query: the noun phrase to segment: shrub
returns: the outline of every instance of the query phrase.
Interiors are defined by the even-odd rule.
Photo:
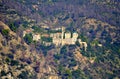
[[[15,32],[16,32],[17,28],[12,22],[11,24],[9,24],[10,29]]]
[[[26,34],[24,38],[25,42],[28,44],[32,43],[33,41],[33,39],[32,34]]]
[[[28,79],[28,72],[24,71],[22,71],[22,72],[18,77],[18,78],[23,79]]]
[[[5,60],[7,64],[9,64],[11,60],[9,58],[5,58],[7,59]]]
[[[67,46],[63,46],[60,51],[61,54],[63,54],[67,53]]]
[[[4,36],[8,36],[9,32],[9,29],[4,29],[3,28],[2,33]]]
[[[14,55],[12,54],[7,54],[7,56],[11,59],[15,58],[14,57]]]
[[[17,65],[15,66],[19,65],[19,62],[15,60],[11,60],[11,66],[14,66]]]
[[[69,65],[72,66],[76,66],[77,65],[77,61],[76,63],[75,59],[71,59],[71,61]]]
[[[74,70],[76,71],[72,71],[73,78],[78,79],[79,79],[80,75],[80,70]]]
[[[41,37],[42,41],[48,42],[52,42],[52,38],[50,37]]]
[[[61,57],[61,55],[59,54],[55,54],[54,57],[55,59],[59,60]]]
[[[6,76],[7,74],[6,75],[5,71],[1,71],[1,76]]]

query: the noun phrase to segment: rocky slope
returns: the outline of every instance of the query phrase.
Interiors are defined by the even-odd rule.
[[[34,79],[38,78],[38,79],[46,77],[47,79],[50,76],[52,76],[52,74],[56,74],[55,69],[53,66],[46,64],[48,62],[44,61],[46,60],[42,54],[41,52],[37,53],[36,53],[35,49],[34,51],[32,46],[32,48],[25,43],[17,34],[16,36],[16,33],[12,31],[11,30],[8,26],[1,21],[0,22],[0,73],[1,71],[0,76],[0,78],[4,79],[8,78],[9,79],[15,78],[30,79]],[[49,74],[49,76],[48,76],[44,74]]]
[[[120,77],[119,72],[120,74],[120,26],[120,7],[119,0],[64,0],[0,0],[0,78],[4,79],[9,78],[19,79],[17,78],[26,79],[91,79],[119,79]],[[46,47],[39,42],[33,42],[29,45],[24,41],[23,34],[23,30],[36,26],[41,29],[43,29],[42,26],[46,26],[52,29],[63,26],[64,25],[68,31],[73,32],[78,32],[79,38],[83,41],[87,42],[88,46],[86,51],[85,51],[79,47],[79,44],[73,45],[66,45],[62,47],[56,48],[54,45]]]

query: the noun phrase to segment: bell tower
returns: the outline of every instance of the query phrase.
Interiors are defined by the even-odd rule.
[[[62,37],[61,41],[63,42],[61,42],[63,46],[64,44],[64,38],[65,28],[66,27],[62,26]]]
[[[62,40],[64,37],[65,27],[63,25],[62,28]]]

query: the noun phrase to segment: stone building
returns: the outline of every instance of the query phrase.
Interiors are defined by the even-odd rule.
[[[68,32],[66,33],[65,34],[65,39],[67,39],[71,38],[71,34],[72,33]]]
[[[33,38],[33,41],[37,41],[41,39],[41,38],[40,34],[32,34]]]
[[[87,43],[86,42],[82,42],[81,39],[78,39],[78,33],[76,32],[73,33],[69,32],[65,32],[65,27],[63,27],[61,28],[62,32],[52,33],[48,34],[46,33],[40,34],[42,35],[38,34],[33,34],[35,33],[32,34],[33,38],[33,40],[38,41],[42,38],[40,37],[52,37],[52,42],[44,42],[45,45],[49,45],[54,44],[57,46],[60,46],[63,45],[61,46],[66,45],[71,45],[72,43],[72,45],[76,44],[76,41],[78,41],[80,45],[81,48],[84,48],[85,52],[87,48]],[[32,32],[34,30],[30,29],[26,29],[28,30],[23,31],[23,36],[25,36],[27,34]],[[60,31],[60,28],[59,29]]]
[[[53,45],[54,43],[57,47],[58,46],[62,44],[62,39],[57,38],[53,38]]]
[[[82,49],[83,47],[86,52],[87,49],[87,43],[86,42],[82,42],[81,39],[78,39],[79,44],[80,42],[80,46]]]
[[[55,39],[55,38],[59,38],[59,40],[62,36],[62,33],[51,33],[50,36],[51,37]]]
[[[78,33],[74,32],[73,35],[72,39],[73,38],[77,38],[76,39],[78,38]]]
[[[73,33],[73,36],[71,32],[65,32],[65,28],[63,26],[62,28],[62,33],[54,33],[50,34],[50,37],[54,38],[53,39],[53,44],[57,45],[56,46],[60,45],[64,46],[63,45],[67,44],[68,45],[77,43],[76,42],[78,37],[78,33]],[[71,36],[72,36],[72,37],[71,38]]]

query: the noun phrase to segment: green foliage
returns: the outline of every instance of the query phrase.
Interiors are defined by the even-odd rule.
[[[16,60],[11,60],[11,66],[18,66],[19,64],[20,63]]]
[[[10,23],[9,26],[12,31],[16,32],[17,28],[14,24],[15,23]]]
[[[0,77],[1,76],[6,76],[7,74],[6,75],[5,71],[1,71]]]
[[[72,67],[77,65],[77,61],[76,63],[75,59],[71,59],[71,61],[69,65],[71,66],[69,67]]]
[[[69,18],[72,19],[72,22],[68,24],[69,28],[66,30],[70,30],[72,33],[75,29],[76,28],[72,26],[79,26],[81,27],[77,29],[83,29],[84,34],[88,35],[89,30],[88,29],[90,28],[85,29],[81,26],[82,24],[81,22],[82,20],[84,24],[84,22],[80,17],[79,19],[80,13],[82,16],[86,16],[88,17],[87,19],[96,17],[98,19],[102,19],[100,20],[109,23],[107,24],[118,25],[118,28],[120,23],[119,21],[119,17],[115,17],[120,15],[120,11],[114,11],[119,9],[115,8],[119,6],[112,6],[115,5],[116,5],[118,0],[112,1],[111,0],[109,4],[105,5],[107,0],[97,0],[92,3],[88,1],[91,1],[89,0],[38,0],[40,1],[39,10],[42,10],[38,13],[44,17],[49,17],[49,16],[57,18],[59,23],[64,23],[61,25],[67,25],[67,21]],[[111,44],[111,42],[119,41],[119,37],[117,40],[116,38],[118,34],[119,36],[119,30],[117,34],[116,31],[112,33],[109,28],[109,26],[101,28],[102,26],[99,25],[95,31],[94,27],[90,32],[90,38],[88,38],[84,35],[80,34],[79,38],[86,42],[95,46],[88,45],[87,52],[81,50],[82,55],[89,57],[96,57],[96,59],[95,63],[91,65],[90,63],[89,67],[91,67],[92,66],[91,70],[90,74],[85,73],[88,75],[92,74],[96,79],[97,79],[96,76],[99,77],[103,76],[103,79],[113,79],[112,76],[118,76],[119,78],[120,68],[120,45],[116,44]],[[72,73],[72,79],[85,79],[86,77],[83,72],[82,70],[69,70],[69,67],[66,71],[66,68],[69,66],[75,66],[77,63],[72,57],[70,52],[74,53],[73,52],[72,49],[74,50],[74,48],[71,48],[71,50],[69,51],[66,49],[68,48],[63,46],[60,51],[60,54],[53,55],[58,62],[60,59],[60,64],[62,64],[62,66],[60,66],[58,71],[63,75],[59,75],[61,76],[66,76],[62,79],[69,79],[71,76],[71,71]],[[23,7],[22,6],[20,10],[24,9],[23,8],[28,11],[27,8],[31,8],[28,6],[26,8],[26,4],[29,5],[33,5],[32,3],[36,4],[37,2],[37,0],[33,1],[27,0],[14,0],[17,1],[21,1],[25,6],[25,8]],[[32,18],[31,14],[29,13],[32,11],[33,11],[35,17],[38,22],[40,17],[37,18],[36,16],[38,12],[39,11],[35,12],[35,10],[30,10],[28,13],[28,15],[24,12],[20,12],[21,18],[23,14]],[[51,49],[51,47],[40,45],[40,51],[42,50],[45,56],[47,53],[47,51]],[[24,79],[28,79],[28,73],[26,72],[22,72],[19,76],[19,78]],[[89,39],[94,40],[94,38],[96,38],[100,41],[102,42],[103,46],[101,47],[97,47],[98,41],[96,41],[88,42]],[[34,32],[38,32],[42,33],[45,32],[44,29],[42,29],[36,26],[31,27],[36,31]],[[30,35],[26,35],[25,40],[28,44],[32,43],[32,36]],[[11,23],[10,27],[12,31],[16,31],[16,26],[13,24],[15,23]],[[11,62],[11,63],[15,63],[12,59],[12,62],[11,61],[11,56],[10,56],[4,60],[8,63]],[[27,21],[23,23],[23,25],[26,29],[29,25],[29,24]],[[9,32],[5,31],[2,31],[2,34],[6,36],[8,36]],[[44,40],[48,42],[52,39],[45,38],[41,38]],[[19,45],[15,47],[24,50],[24,47],[23,47]],[[96,37],[97,33],[98,30],[100,34],[102,32],[101,36]],[[47,4],[51,4],[53,2],[61,2],[59,3],[53,4],[52,6]],[[50,33],[54,33],[57,31],[51,30]],[[109,9],[113,7],[114,7],[114,9],[115,10],[109,10]],[[77,44],[75,45],[80,46],[78,42],[75,43]],[[89,72],[89,71],[86,66],[86,71]],[[84,7],[88,6],[89,4],[89,7],[88,8],[84,8]],[[1,71],[2,74],[5,74],[5,72]],[[85,11],[83,9],[82,14],[81,11],[82,7]],[[111,34],[113,38],[114,36],[115,38],[116,39],[111,38]],[[2,7],[5,5],[1,4],[0,5]],[[13,10],[12,14],[16,13]],[[59,18],[64,18],[61,20],[59,20]],[[81,8],[80,10],[76,9],[79,8],[77,7]],[[107,9],[106,13],[103,12]],[[101,16],[102,14],[100,13],[104,13],[103,16]],[[7,43],[5,41],[5,43],[7,47]],[[7,8],[4,10],[8,11]],[[71,12],[74,8],[75,10]],[[114,27],[116,29],[117,29],[115,25]],[[103,29],[107,29],[105,30],[103,32]],[[109,33],[109,32],[111,32],[110,36]],[[10,2],[12,1],[8,1],[8,3]],[[63,4],[61,7],[61,3]],[[67,3],[67,7],[66,9],[66,5]],[[91,10],[92,11],[94,12],[91,13]],[[62,12],[62,16],[60,15]],[[63,58],[63,56],[65,57],[67,58]],[[98,3],[99,1],[100,3],[100,4]],[[72,5],[76,5],[76,6],[74,6]],[[77,6],[77,5],[81,5],[79,6]],[[100,11],[100,12],[98,11],[99,9]],[[54,15],[55,13],[56,15],[56,16]],[[110,26],[111,28],[113,27],[111,26]],[[79,31],[82,32],[82,31],[83,30]],[[12,12],[7,12],[10,13]],[[98,28],[100,27],[101,29]],[[102,5],[103,3],[103,7]],[[106,9],[105,7],[106,5]],[[59,11],[58,9],[59,7]],[[106,18],[107,16],[107,20]],[[97,66],[96,64],[97,62]],[[67,67],[66,65],[67,63]],[[95,68],[96,66],[96,70]]]
[[[11,61],[9,58],[6,58],[5,61],[8,65]]]
[[[6,63],[11,65],[12,66],[18,66],[19,65],[19,61],[11,59],[7,57],[6,57],[5,61]]]
[[[2,29],[2,34],[6,36],[10,35],[9,34],[9,29]]]
[[[70,70],[68,69],[66,69],[64,73],[64,76],[68,79],[72,79],[72,74]]]
[[[80,43],[77,41],[76,40],[76,45],[80,47]]]
[[[22,71],[20,75],[19,74],[18,78],[23,79],[28,79],[28,72],[26,71]]]
[[[72,72],[72,78],[75,79],[89,79],[87,77],[82,70],[78,69],[73,71]]]
[[[60,53],[63,54],[67,53],[67,46],[66,47],[65,45],[61,48]]]
[[[70,69],[66,69],[64,66],[60,65],[58,67],[59,75],[62,75],[62,78],[65,79],[72,79],[72,74]]]
[[[52,42],[52,37],[41,37],[41,40],[47,42]]]
[[[33,38],[31,32],[30,34],[26,34],[24,38],[24,39],[27,44],[31,44],[33,42]]]
[[[82,34],[78,36],[78,38],[85,42],[88,42],[88,38],[84,35]]]
[[[91,43],[92,46],[98,45],[99,43],[97,40],[93,40]]]
[[[65,68],[61,65],[58,66],[59,75],[62,75],[64,72]]]
[[[30,23],[28,21],[24,21],[22,24],[24,28],[28,28]]]
[[[32,26],[32,29],[34,29],[34,33],[35,32],[39,33],[37,32],[41,33],[45,33],[45,30],[44,29],[37,26]]]
[[[55,59],[59,60],[61,57],[61,55],[59,54],[55,54],[54,57]]]
[[[72,71],[72,74],[73,78],[78,79],[80,78],[80,70],[74,70],[76,71]]]
[[[45,57],[47,55],[47,51],[48,51],[54,48],[54,45],[53,44],[49,46],[46,46],[42,44],[38,45],[36,47],[37,50],[41,51],[41,49]]]

